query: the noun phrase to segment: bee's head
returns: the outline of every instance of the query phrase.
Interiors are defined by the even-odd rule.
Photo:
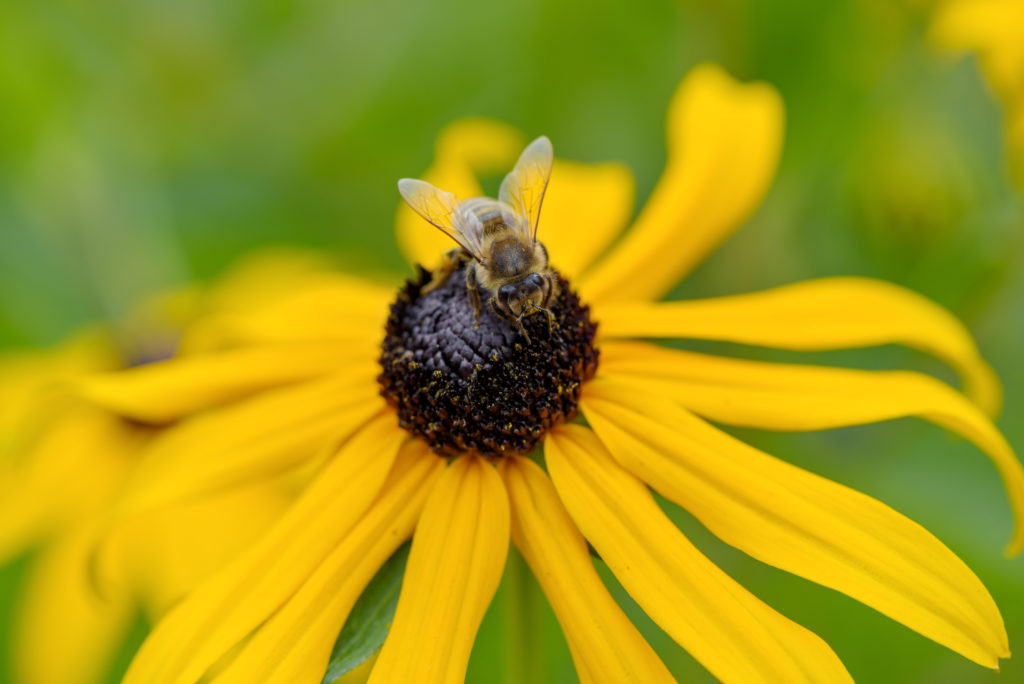
[[[530,273],[518,281],[502,285],[497,292],[497,304],[499,309],[513,317],[518,317],[531,314],[542,309],[548,299],[551,288],[549,279],[538,273]]]

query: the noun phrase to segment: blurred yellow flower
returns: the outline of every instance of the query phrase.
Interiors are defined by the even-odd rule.
[[[425,275],[400,291],[363,279],[325,272],[264,299],[256,306],[202,319],[191,332],[205,350],[190,357],[94,378],[84,386],[88,396],[143,421],[181,421],[152,443],[127,505],[139,510],[218,491],[313,461],[321,468],[294,505],[251,551],[200,586],[162,619],[131,665],[126,682],[191,684],[215,672],[214,682],[320,682],[336,639],[356,599],[384,561],[411,535],[413,541],[393,625],[370,675],[370,682],[457,682],[463,679],[476,632],[502,574],[510,536],[530,566],[560,621],[581,681],[672,682],[672,676],[609,594],[592,565],[587,540],[646,614],[718,678],[728,682],[850,681],[846,669],[824,641],[759,600],[701,554],[660,510],[647,486],[687,509],[722,540],[771,565],[845,593],[976,662],[993,669],[1009,652],[1002,618],[987,590],[964,564],[932,534],[878,501],[767,455],[706,422],[782,430],[817,430],[915,415],[955,431],[988,453],[1005,481],[1017,523],[1009,549],[1016,554],[1024,543],[1024,472],[988,415],[999,410],[999,385],[962,325],[934,303],[894,285],[862,278],[828,278],[741,296],[658,303],[661,298],[754,210],[774,176],[783,137],[783,106],[767,84],[739,84],[713,65],[691,71],[672,98],[668,114],[668,160],[664,175],[627,233],[634,192],[631,174],[620,165],[555,162],[540,233],[555,266],[580,294],[564,294],[576,318],[548,334],[566,345],[538,370],[574,368],[583,380],[522,396],[507,387],[509,406],[526,414],[578,404],[588,425],[556,424],[532,431],[500,404],[459,409],[432,392],[388,385],[398,409],[382,400],[377,383],[382,334],[393,345],[407,324],[428,328],[428,316],[465,316],[466,305],[411,319]],[[667,348],[641,339],[700,338],[798,350],[836,349],[897,343],[931,353],[960,371],[970,400],[930,376],[908,371],[880,372],[732,359]],[[476,176],[508,169],[525,142],[520,133],[495,122],[469,119],[444,130],[425,179],[464,198],[482,194]],[[438,407],[435,422],[408,426],[423,436],[509,421],[509,441],[541,439],[546,469],[519,453],[459,453],[448,463],[397,424],[412,404]],[[403,206],[397,216],[398,240],[410,262],[434,266],[451,243]],[[461,380],[450,369],[433,371],[439,388],[460,383],[478,389],[501,373],[528,370],[469,357]],[[571,351],[587,340],[587,305],[593,306],[599,362],[591,379]],[[385,383],[399,364],[415,372],[420,358],[399,348],[384,367]],[[517,359],[544,354],[517,342],[506,350]]]
[[[132,343],[127,350],[119,333],[93,329],[52,350],[27,354],[10,354],[1,361],[0,442],[0,563],[34,550],[24,584],[19,588],[10,653],[15,680],[22,684],[86,684],[104,680],[140,610],[154,623],[180,597],[261,533],[283,510],[288,500],[280,486],[266,482],[155,512],[115,525],[112,516],[120,489],[129,481],[141,451],[156,431],[81,399],[72,388],[84,376],[152,360],[151,354],[172,351],[186,313],[196,304],[191,294],[158,299],[129,317]],[[109,535],[101,553],[100,540]]]
[[[930,37],[935,44],[944,49],[973,52],[977,54],[987,80],[1005,107],[1005,127],[1013,160],[1019,169],[1024,168],[1024,4],[1018,0],[947,0],[937,6],[930,28]]]

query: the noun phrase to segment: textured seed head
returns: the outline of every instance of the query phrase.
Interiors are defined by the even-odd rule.
[[[548,428],[576,417],[582,384],[596,373],[598,352],[593,343],[597,325],[589,319],[589,310],[559,276],[561,294],[549,305],[556,318],[549,332],[548,318],[540,313],[522,319],[530,341],[517,332],[514,324],[495,314],[482,290],[483,308],[476,322],[462,271],[456,272],[443,285],[424,295],[422,290],[432,275],[421,268],[418,277],[407,281],[391,307],[383,348],[379,380],[383,397],[397,410],[401,427],[426,440],[434,451],[445,456],[472,451],[488,456],[530,453]]]

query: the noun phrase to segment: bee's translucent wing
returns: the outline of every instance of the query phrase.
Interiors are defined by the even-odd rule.
[[[410,207],[426,220],[450,237],[477,260],[483,263],[484,259],[481,246],[482,227],[478,219],[470,213],[458,211],[460,202],[454,194],[440,190],[431,184],[422,180],[405,178],[398,182],[399,192]]]
[[[514,168],[504,179],[499,190],[499,200],[512,206],[518,213],[521,219],[519,227],[529,239],[535,240],[537,231],[541,207],[551,171],[553,160],[553,152],[550,140],[545,136],[541,136],[528,145],[521,155]]]

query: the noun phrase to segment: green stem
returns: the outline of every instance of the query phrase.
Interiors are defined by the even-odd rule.
[[[543,641],[537,602],[540,598],[536,583],[530,574],[530,570],[518,551],[512,549],[509,554],[506,569],[507,589],[505,593],[508,630],[508,684],[536,684],[543,681]]]

